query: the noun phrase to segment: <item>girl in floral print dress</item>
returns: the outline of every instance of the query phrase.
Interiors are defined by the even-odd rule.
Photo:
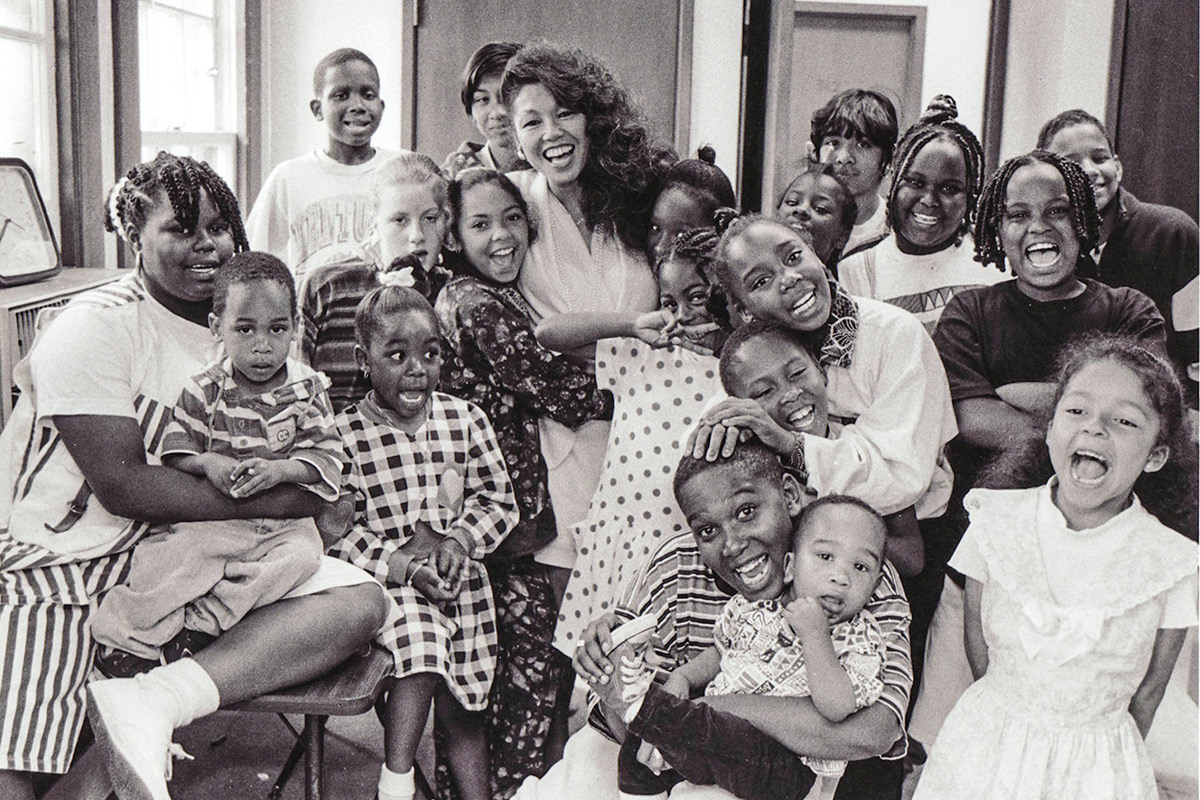
[[[528,307],[514,286],[534,232],[524,198],[508,178],[491,169],[474,168],[463,171],[449,188],[452,244],[461,251],[467,272],[449,282],[435,303],[444,339],[449,345],[442,371],[442,390],[476,404],[487,414],[496,433],[522,515],[515,529],[486,561],[497,606],[500,659],[490,696],[487,724],[492,798],[507,798],[528,775],[539,775],[559,757],[566,734],[566,714],[572,681],[569,661],[550,645],[559,605],[553,587],[553,571],[567,571],[535,562],[533,554],[557,534],[546,485],[546,466],[541,454],[538,419],[547,416],[573,429],[587,420],[611,417],[612,395],[598,390],[594,377],[581,366],[542,347],[536,341]],[[443,759],[438,760],[439,794],[453,797]]]

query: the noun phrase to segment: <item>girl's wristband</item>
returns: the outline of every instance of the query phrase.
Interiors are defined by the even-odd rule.
[[[405,569],[403,584],[412,587],[412,581],[420,567],[427,566],[428,560],[428,556],[422,557],[414,557],[410,559]]]

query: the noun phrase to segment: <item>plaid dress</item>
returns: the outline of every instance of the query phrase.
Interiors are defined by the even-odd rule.
[[[473,404],[435,391],[430,398],[427,420],[414,436],[387,423],[372,394],[340,413],[336,420],[349,461],[344,481],[355,500],[354,524],[333,553],[371,573],[385,584],[401,610],[378,637],[394,656],[396,677],[434,671],[443,676],[452,694],[467,710],[484,710],[496,666],[498,646],[495,604],[482,557],[496,548],[520,517],[498,442],[485,415]],[[417,590],[388,579],[388,558],[412,539],[415,523],[424,522],[438,534],[453,537],[468,547],[468,556],[475,562],[457,600],[441,609]]]

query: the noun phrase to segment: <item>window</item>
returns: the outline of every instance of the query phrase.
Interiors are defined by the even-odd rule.
[[[59,227],[57,151],[53,46],[52,0],[0,0],[0,73],[3,77],[4,114],[0,114],[0,155],[23,158],[32,167],[55,230]]]
[[[233,187],[238,187],[239,79],[237,8],[237,0],[139,0],[139,92],[143,160],[151,159],[160,150],[205,160]]]

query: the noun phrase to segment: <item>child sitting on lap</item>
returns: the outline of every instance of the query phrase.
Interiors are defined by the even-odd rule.
[[[803,502],[799,483],[759,446],[750,446],[750,452],[727,461],[709,462],[685,455],[676,474],[674,489],[701,551],[710,550],[725,566],[737,594],[727,603],[714,628],[714,645],[672,672],[661,689],[682,698],[703,686],[707,695],[746,694],[811,697],[821,715],[835,723],[880,698],[883,639],[879,624],[864,608],[880,579],[887,533],[882,518],[862,501],[843,495],[828,495],[804,509],[792,532],[791,517]],[[722,776],[728,768],[702,754],[667,759],[679,771],[655,775],[635,759],[641,740],[627,736],[618,762],[621,796],[665,796],[668,789],[685,778],[695,783],[717,783],[743,797],[761,796],[746,782],[764,778]],[[625,706],[625,722],[635,718],[651,676],[640,654],[647,636],[633,638],[613,653],[620,679],[596,687],[610,708]],[[783,752],[777,757],[744,761],[736,769],[772,776],[773,790],[794,798],[808,787],[790,752]],[[800,758],[818,777],[807,798],[831,798],[846,764],[842,761]]]
[[[328,379],[286,356],[296,333],[295,283],[285,264],[267,253],[246,252],[234,256],[216,272],[210,325],[214,336],[222,342],[227,356],[198,375],[183,390],[163,440],[163,463],[202,477],[233,498],[250,497],[282,483],[295,483],[327,500],[337,499],[343,456],[326,392]],[[182,523],[141,541],[135,550],[128,582],[109,591],[92,620],[92,635],[101,645],[157,662],[160,648],[185,628],[216,636],[254,609],[278,600],[314,573],[324,549],[313,518],[235,520]]]
[[[367,294],[356,313],[356,356],[373,387],[363,400],[339,413],[337,423],[349,460],[347,481],[355,502],[353,526],[337,549],[341,557],[377,576],[400,606],[400,613],[385,625],[380,641],[394,654],[396,683],[387,695],[383,715],[386,747],[378,794],[380,800],[412,800],[414,793],[413,764],[432,701],[448,747],[447,758],[462,800],[489,798],[487,746],[482,715],[496,668],[498,647],[495,606],[483,557],[494,550],[519,521],[519,512],[501,450],[486,415],[474,404],[435,391],[442,363],[438,320],[431,305],[414,289],[381,286]]]

